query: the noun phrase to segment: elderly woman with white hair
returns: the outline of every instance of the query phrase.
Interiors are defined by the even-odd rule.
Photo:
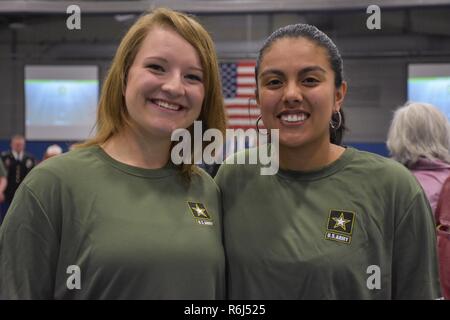
[[[47,148],[43,158],[43,160],[45,160],[52,157],[59,155],[63,153],[63,149],[58,145],[56,144],[52,144]]]
[[[396,110],[388,133],[387,146],[393,158],[403,164],[410,169],[422,186],[430,202],[433,212],[435,212],[441,189],[444,182],[450,174],[450,156],[449,152],[450,144],[450,125],[448,119],[441,111],[431,104],[415,102],[409,102]]]

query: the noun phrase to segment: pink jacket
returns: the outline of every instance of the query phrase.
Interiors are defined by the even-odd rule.
[[[425,192],[429,200],[433,213],[435,213],[439,196],[442,186],[445,181],[450,175],[450,164],[437,160],[431,160],[424,158],[420,158],[410,169],[417,179],[421,185]]]
[[[450,178],[448,178],[444,184],[441,192],[441,196],[437,206],[437,210],[436,215],[438,215],[436,222],[440,225],[437,230],[437,240],[439,260],[440,270],[440,280],[442,292],[445,299],[450,300]]]

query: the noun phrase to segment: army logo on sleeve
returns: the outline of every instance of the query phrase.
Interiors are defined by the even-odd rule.
[[[198,224],[203,225],[213,225],[213,223],[210,216],[207,211],[205,206],[201,203],[195,202],[188,202],[189,207],[192,213]]]
[[[331,210],[328,218],[327,225],[327,229],[325,233],[325,240],[331,240],[347,244],[350,244],[352,239],[352,235],[355,217],[355,213],[353,212],[341,210]]]

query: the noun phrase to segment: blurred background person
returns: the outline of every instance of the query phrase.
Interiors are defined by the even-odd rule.
[[[387,146],[393,158],[404,165],[411,170],[423,188],[429,200],[434,213],[435,213],[437,204],[443,183],[450,174],[450,157],[449,153],[450,143],[450,125],[447,118],[441,111],[431,104],[416,102],[408,102],[396,110],[388,133]]]
[[[450,193],[449,182],[444,182],[449,179],[450,171],[450,158],[449,154],[450,140],[450,125],[447,118],[441,111],[431,104],[416,102],[409,102],[398,108],[395,112],[388,135],[387,145],[393,158],[409,168],[422,186],[428,198],[434,214],[437,227],[437,239],[440,274],[440,281],[443,297],[450,300],[450,236],[448,219],[450,208],[448,204],[450,200]]]
[[[26,139],[21,135],[14,135],[11,140],[10,146],[12,150],[6,151],[1,153],[1,158],[7,173],[7,186],[5,192],[5,201],[2,207],[2,217],[4,217],[17,189],[25,177],[36,164],[35,157],[25,151]]]
[[[438,251],[439,255],[440,269],[440,280],[443,297],[448,300],[450,300],[450,176],[444,183],[440,195],[436,210],[437,236]]]
[[[43,160],[45,160],[51,157],[59,155],[63,153],[63,152],[62,148],[58,145],[56,144],[52,144],[54,145],[51,145],[47,148],[43,158]]]
[[[2,203],[4,202],[5,198],[5,190],[7,185],[6,170],[4,167],[2,162],[0,160],[0,208],[4,207],[3,206]],[[3,213],[2,215],[3,210],[1,210],[0,213],[0,225],[1,225],[3,218]]]

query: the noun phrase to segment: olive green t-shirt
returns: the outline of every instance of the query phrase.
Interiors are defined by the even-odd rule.
[[[72,151],[45,161],[31,171],[19,188],[0,231],[0,298],[9,299],[223,299],[225,295],[225,265],[222,241],[219,191],[213,180],[203,171],[193,175],[190,185],[183,181],[178,170],[171,165],[160,169],[145,169],[129,166],[113,159],[97,146]]]
[[[222,193],[225,245],[228,262],[228,293],[230,299],[435,299],[440,297],[435,228],[431,210],[423,190],[407,169],[392,160],[348,147],[341,157],[330,165],[316,171],[300,172],[281,170],[274,176],[260,175],[259,165],[222,165],[216,177]],[[257,152],[253,149],[247,152]]]

